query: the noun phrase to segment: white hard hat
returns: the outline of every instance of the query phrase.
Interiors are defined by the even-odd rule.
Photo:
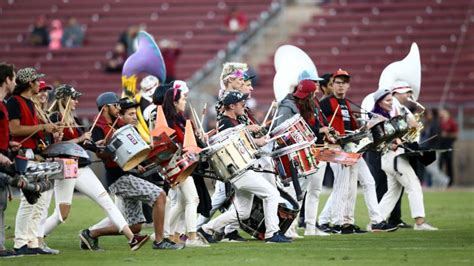
[[[180,89],[183,94],[187,94],[189,91],[189,89],[186,83],[187,82],[185,82],[181,80],[175,80],[173,83],[173,89],[176,88],[176,89]]]
[[[141,83],[140,84],[141,90],[141,94],[146,97],[152,97],[153,94],[155,90],[159,85],[159,81],[157,77],[150,75],[142,79]]]

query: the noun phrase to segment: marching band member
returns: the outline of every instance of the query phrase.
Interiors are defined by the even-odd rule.
[[[196,232],[197,214],[197,210],[199,202],[199,196],[192,176],[189,176],[171,190],[176,191],[176,204],[171,208],[169,216],[170,226],[171,229],[176,228],[177,224],[182,213],[184,213],[184,221],[186,225],[187,239],[185,243],[186,247],[209,247],[209,245],[201,241],[197,236]],[[173,84],[173,89],[168,90],[165,94],[163,105],[163,110],[169,126],[174,129],[176,134],[175,141],[182,145],[184,144],[184,131],[186,122],[186,118],[184,116],[187,100],[187,93],[189,90],[185,82],[181,82],[175,81]],[[186,153],[186,148],[182,151]]]
[[[88,166],[89,162],[80,160],[77,178],[56,180],[54,185],[55,201],[56,207],[54,213],[45,221],[44,235],[48,235],[60,224],[65,222],[70,212],[73,194],[75,189],[86,195],[103,208],[120,231],[126,236],[131,244],[140,236],[134,236],[127,223],[98,178]],[[62,140],[80,144],[90,139],[91,133],[83,131],[79,126],[81,124],[78,119],[74,114],[78,100],[82,93],[78,92],[71,85],[63,84],[56,89],[55,94],[56,102],[52,109],[51,121],[63,124],[65,127],[62,132]]]
[[[8,111],[5,102],[5,97],[12,93],[16,85],[15,81],[16,77],[15,69],[13,65],[4,63],[0,63],[0,166],[10,166],[12,163],[8,157],[8,153],[9,149],[13,149],[17,150],[19,147],[19,143],[9,141],[10,137],[8,121]],[[8,186],[8,182],[0,176],[0,258],[12,257],[17,255],[15,251],[6,249],[5,244],[5,220],[4,213],[7,207],[9,191]],[[3,171],[2,167],[0,171]]]
[[[294,92],[287,95],[280,103],[277,116],[280,116],[274,125],[275,127],[297,114],[301,114],[302,118],[306,121],[317,138],[317,142],[320,144],[326,135],[329,139],[329,132],[328,127],[324,126],[320,113],[314,105],[315,101],[313,101],[315,94],[318,90],[318,81],[322,79],[315,74],[307,71],[303,71],[300,75],[298,84]],[[319,196],[322,189],[322,184],[324,176],[324,169],[319,169],[316,173],[306,176],[307,182],[303,182],[306,188],[301,190],[307,191],[305,203],[305,211],[304,215],[306,225],[305,236],[327,236],[328,234],[316,228],[316,223],[317,211],[319,203]]]
[[[235,211],[228,211],[222,214],[201,227],[197,232],[210,243],[216,242],[212,237],[213,232],[220,232],[227,225],[236,223],[239,219],[244,220],[249,217],[254,195],[262,199],[264,208],[265,222],[265,242],[270,243],[287,243],[292,241],[285,237],[279,230],[279,219],[277,214],[279,191],[259,173],[252,170],[247,171],[229,181],[235,189],[235,197],[233,201],[235,207]],[[245,101],[249,95],[236,91],[229,91],[223,95],[222,101],[225,111],[218,122],[222,126],[221,130],[223,130],[239,125],[238,116],[244,114],[245,110]],[[255,139],[255,143],[259,146],[267,144],[265,138]]]
[[[239,91],[246,90],[245,93],[250,93],[253,88],[249,87],[245,87],[244,74],[247,69],[247,65],[243,63],[229,62],[224,64],[220,79],[220,89],[218,95],[218,100],[216,103],[215,108],[217,116],[217,121],[221,118],[225,110],[223,106],[222,99],[223,95],[228,91],[235,90]],[[217,210],[221,208],[231,194],[232,187],[229,183],[225,183],[217,180],[214,187],[215,187],[213,195],[211,197],[212,207],[210,211],[210,216],[206,217],[202,215],[199,215],[197,228],[199,228],[210,220]],[[229,225],[228,234],[223,237],[229,241],[236,241],[241,242],[246,240],[239,235],[237,228],[239,227],[238,223],[233,225]],[[244,124],[248,124],[248,118],[243,114],[238,116],[239,121]],[[251,126],[250,130],[256,127],[255,126]],[[220,234],[224,232],[216,232]]]
[[[111,182],[110,189],[111,193],[115,195],[121,203],[122,212],[130,225],[134,231],[141,231],[141,223],[145,222],[141,205],[142,203],[146,203],[153,208],[153,219],[155,235],[155,240],[152,245],[153,249],[182,249],[183,247],[163,237],[164,211],[166,200],[165,192],[157,186],[130,173],[125,172],[117,165],[112,164],[111,158],[103,153],[98,153],[99,157],[103,158],[106,164],[106,174],[108,174]],[[128,98],[124,98],[121,102],[113,92],[107,92],[100,95],[97,99],[97,106],[99,110],[104,106],[103,116],[98,120],[97,125],[92,132],[92,138],[95,143],[105,143],[107,134],[110,136],[109,132],[115,130],[113,121],[118,118],[119,112],[125,124],[137,125],[138,121],[136,114],[136,108],[139,104]],[[86,242],[87,246],[94,250],[99,249],[98,244],[98,237],[108,235],[115,235],[119,233],[116,227],[111,225],[110,218],[106,218],[87,229],[83,230],[80,235],[81,241]],[[141,236],[135,235],[134,240],[130,245],[132,250],[136,250],[148,240],[148,236]],[[138,166],[138,171],[144,171],[143,167]],[[106,113],[104,109],[109,109]]]
[[[36,69],[32,68],[22,68],[17,73],[16,86],[13,92],[13,96],[8,100],[7,105],[9,120],[9,126],[10,132],[14,141],[20,142],[23,148],[32,150],[37,154],[40,142],[44,137],[44,132],[51,133],[57,132],[57,127],[51,123],[41,124],[31,98],[39,92],[40,79],[44,74],[37,73]],[[17,213],[15,227],[15,241],[14,248],[17,253],[26,255],[37,254],[53,254],[49,251],[39,248],[38,237],[38,232],[41,221],[41,215],[47,208],[46,201],[46,197],[39,197],[37,204],[29,204],[23,193],[21,193],[21,199],[19,208]],[[28,139],[26,138],[32,134],[34,135]],[[32,215],[35,213],[39,215]]]
[[[396,226],[386,223],[380,211],[375,189],[375,181],[364,159],[359,159],[355,165],[349,166],[338,164],[331,164],[335,177],[334,187],[332,192],[320,217],[323,221],[320,226],[326,226],[331,215],[334,219],[333,223],[340,228],[341,234],[366,233],[366,231],[354,224],[354,217],[355,205],[357,194],[357,181],[359,181],[363,189],[365,202],[369,212],[370,223],[369,230],[376,232],[387,232],[397,230]],[[347,130],[354,131],[358,129],[358,125],[351,109],[349,101],[346,98],[346,94],[349,88],[350,76],[348,72],[340,69],[333,74],[334,92],[332,96],[325,98],[321,101],[321,109],[330,121],[334,117],[332,126],[341,136],[345,135]],[[328,214],[331,207],[333,215]]]
[[[33,96],[31,99],[34,104],[37,115],[40,123],[46,124],[51,122],[48,115],[48,103],[49,97],[48,92],[54,89],[51,85],[47,85],[45,81],[40,81],[39,89],[39,93]],[[45,203],[48,208],[43,208],[43,213],[35,213],[40,209],[34,207],[33,216],[41,216],[41,220],[37,236],[39,245],[42,249],[50,252],[53,254],[59,254],[59,250],[52,249],[44,242],[45,230],[45,226],[48,215],[48,209],[50,205],[54,190],[52,189],[46,191],[42,193],[42,197],[44,197]],[[52,134],[44,134],[44,144],[42,139],[41,145],[47,145],[60,140],[62,136],[62,132],[58,131]]]
[[[407,194],[412,217],[415,221],[414,230],[433,231],[439,229],[426,223],[425,218],[425,212],[422,188],[419,179],[407,159],[401,156],[395,161],[396,156],[403,154],[406,150],[401,146],[401,142],[399,139],[382,157],[382,169],[387,173],[387,182],[388,190],[383,197],[380,203],[381,209],[385,218],[389,216],[398,201],[404,187]],[[390,113],[391,117],[399,115],[407,115],[408,123],[410,127],[417,127],[418,125],[412,114],[405,105],[408,103],[412,95],[413,91],[409,84],[403,81],[397,81],[393,86],[392,92],[393,96],[393,107]],[[385,97],[391,98],[388,93]]]

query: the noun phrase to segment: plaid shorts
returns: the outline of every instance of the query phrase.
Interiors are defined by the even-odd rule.
[[[163,190],[159,187],[147,181],[132,175],[123,175],[109,187],[111,193],[123,199],[123,203],[119,207],[127,221],[130,225],[142,223],[146,221],[146,220],[143,214],[142,206],[142,202],[147,204],[152,208],[157,198]]]

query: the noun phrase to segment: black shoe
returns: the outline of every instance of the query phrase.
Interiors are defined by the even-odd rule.
[[[322,231],[326,233],[333,233],[333,230],[328,223],[325,224],[317,225],[317,228]]]
[[[401,222],[397,224],[398,228],[407,229],[412,229],[413,227],[413,225],[408,224],[403,221],[401,221]]]
[[[81,241],[81,249],[96,251],[102,251],[102,250],[99,246],[99,242],[98,238],[94,238],[90,236],[90,232],[89,229],[85,229],[80,232],[79,237]]]
[[[368,232],[369,231],[363,230],[358,226],[357,225],[353,225],[354,229],[354,233],[359,234],[363,234]]]
[[[355,229],[354,225],[350,224],[343,224],[345,225],[341,226],[341,234],[353,234],[355,233]]]
[[[167,238],[164,238],[161,242],[157,243],[156,241],[153,241],[152,248],[155,249],[164,249],[175,250],[179,250],[184,248],[184,245],[178,244],[172,241]]]
[[[213,238],[211,234],[206,233],[202,228],[200,228],[197,230],[197,234],[204,239],[210,244],[215,243],[217,243],[217,241]]]
[[[330,231],[331,229],[330,233],[337,234],[341,234],[342,230],[342,226],[338,225],[333,225],[335,226],[330,227]]]
[[[392,232],[397,230],[398,228],[398,226],[390,224],[384,221],[381,222],[376,224],[372,224],[371,227],[371,231],[374,232]]]
[[[40,249],[38,248],[30,248],[26,245],[25,245],[20,248],[16,249],[16,247],[14,250],[16,254],[21,255],[26,255],[24,256],[33,255],[39,255],[40,253]]]
[[[283,234],[279,231],[275,233],[274,234],[272,237],[268,238],[265,239],[265,242],[268,243],[291,243],[292,241],[292,240],[288,238]]]
[[[225,235],[222,231],[222,233],[218,232],[215,232],[213,235],[214,240],[218,241],[216,242],[222,241]]]
[[[129,243],[130,249],[133,251],[135,251],[139,249],[149,240],[149,236],[147,235],[143,235],[135,234],[132,239]]]
[[[233,242],[246,242],[246,238],[245,240],[242,236],[240,236],[237,230],[232,231],[232,232],[225,235],[222,241]]]
[[[13,250],[0,250],[0,258],[7,258],[16,257],[23,256],[18,254]]]

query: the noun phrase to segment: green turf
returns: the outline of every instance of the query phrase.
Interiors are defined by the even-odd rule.
[[[287,265],[291,266],[308,265],[432,265],[474,265],[474,229],[473,225],[474,211],[474,192],[425,192],[425,203],[427,218],[431,224],[440,228],[438,232],[418,232],[408,229],[399,230],[393,233],[385,233],[343,236],[337,235],[326,237],[307,237],[289,244],[265,244],[259,241],[252,240],[247,243],[228,243],[216,244],[209,248],[190,248],[179,251],[157,251],[151,249],[151,243],[147,243],[143,248],[136,252],[129,251],[125,238],[119,236],[102,238],[100,244],[107,251],[101,252],[80,251],[77,235],[79,231],[103,217],[102,210],[85,197],[75,197],[71,215],[67,223],[60,226],[47,240],[49,246],[62,250],[59,256],[37,256],[0,260],[0,265],[161,265]],[[14,219],[18,202],[14,201],[9,205],[6,215],[7,224],[12,226],[7,231],[7,246],[12,247]],[[363,198],[359,195],[357,204],[356,223],[364,227],[368,220]],[[413,222],[409,218],[408,202],[405,196],[403,206],[403,214],[407,222]],[[323,195],[323,204],[328,196]]]

